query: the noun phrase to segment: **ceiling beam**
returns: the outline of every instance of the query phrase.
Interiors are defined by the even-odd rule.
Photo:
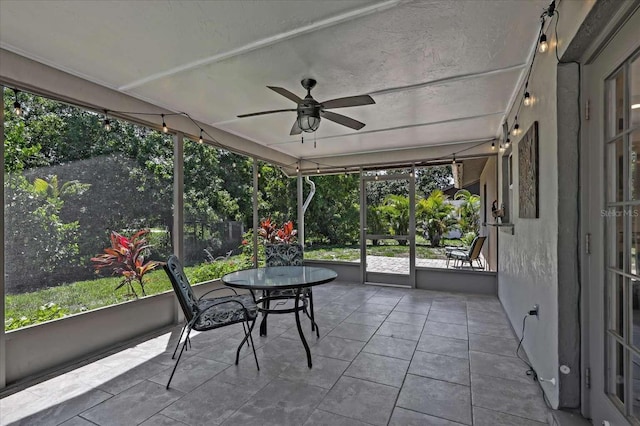
[[[429,126],[434,125],[451,123],[470,120],[498,115],[503,115],[505,111],[499,111],[490,113],[464,117],[457,118],[438,121],[414,124],[392,127],[383,128],[365,131],[360,131],[336,135],[320,137],[315,138],[315,140],[323,140],[346,137],[389,131],[418,127]],[[267,144],[266,146],[275,146],[295,143],[299,143],[301,139],[294,139],[296,140],[291,140]]]
[[[153,81],[203,66],[219,62],[299,36],[339,24],[394,7],[402,3],[406,2],[406,0],[387,0],[364,7],[356,9],[343,13],[303,26],[248,43],[238,48],[223,52],[156,73],[150,75],[119,87],[118,90],[123,91],[127,91]]]
[[[399,86],[380,90],[368,93],[369,95],[374,96],[382,95],[399,92],[418,89],[426,87],[462,81],[506,73],[524,68],[528,64],[524,63],[514,65],[480,72],[464,74],[453,76],[443,78],[409,85]]]

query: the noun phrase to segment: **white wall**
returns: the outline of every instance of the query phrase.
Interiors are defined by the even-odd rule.
[[[497,175],[497,159],[491,156],[487,161],[480,177],[480,195],[482,202],[482,209],[480,217],[481,223],[495,223],[495,219],[492,216],[491,208],[492,202],[498,198]],[[498,258],[498,231],[496,227],[484,225],[480,229],[480,235],[488,237],[482,249],[482,253],[488,264],[490,271],[496,271]],[[485,198],[484,189],[486,184],[486,203],[484,203]]]
[[[558,377],[558,255],[557,251],[558,209],[557,110],[556,105],[557,95],[556,78],[557,62],[554,52],[556,41],[552,30],[546,30],[551,49],[545,53],[537,55],[528,88],[535,101],[532,107],[522,107],[518,119],[522,134],[516,138],[512,137],[514,157],[514,186],[511,215],[511,220],[514,224],[514,234],[499,232],[500,243],[498,267],[499,297],[514,328],[520,337],[523,316],[535,303],[540,305],[540,319],[533,317],[527,320],[524,348],[538,374],[544,378]],[[538,121],[539,139],[539,201],[540,217],[536,219],[518,219],[519,200],[518,191],[518,142],[536,120]],[[561,18],[558,28],[560,57],[593,5],[595,0],[583,1],[562,1],[559,7]],[[545,383],[543,387],[554,408],[558,406],[558,388]],[[509,125],[513,123],[522,90],[516,99],[516,103],[509,116]]]

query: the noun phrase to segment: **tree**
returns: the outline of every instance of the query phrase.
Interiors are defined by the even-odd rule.
[[[460,218],[459,223],[462,233],[465,234],[472,232],[477,236],[479,232],[480,210],[480,196],[472,194],[466,189],[462,189],[457,191],[454,197],[457,200],[463,200],[463,203],[458,207],[458,211]]]
[[[433,166],[422,168],[416,168],[416,193],[426,198],[435,190],[440,189],[444,189],[453,184],[453,177],[450,164],[445,166]]]
[[[391,194],[386,197],[382,209],[386,216],[392,235],[408,235],[409,231],[410,209],[409,198],[405,196]],[[408,241],[406,240],[398,240],[400,245],[407,245]]]
[[[447,233],[451,226],[457,222],[450,215],[455,210],[451,204],[447,202],[447,198],[441,190],[434,190],[427,199],[420,199],[417,206],[416,213],[423,224],[423,229],[427,232],[432,247],[439,247],[443,235]]]

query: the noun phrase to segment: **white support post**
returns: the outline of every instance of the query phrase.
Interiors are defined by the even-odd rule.
[[[174,135],[173,146],[174,150],[174,173],[173,196],[173,230],[172,235],[173,241],[173,253],[182,261],[184,261],[184,135],[179,132]],[[176,299],[174,321],[178,323],[184,320],[183,313]]]
[[[298,240],[304,249],[305,243],[305,237],[304,214],[303,179],[302,174],[299,168],[297,175],[297,204],[298,224],[297,228],[298,232]]]
[[[3,325],[0,331],[0,389],[6,388],[6,360],[5,333],[5,329]],[[4,325],[5,314],[5,285],[4,254],[4,250],[0,250],[0,317]],[[4,131],[0,131],[0,156],[2,159],[0,167],[0,180],[4,192]],[[0,129],[4,129],[4,97],[0,95]],[[2,237],[2,243],[4,246],[4,208],[0,218],[0,237]],[[4,94],[5,87],[0,86],[0,93]]]
[[[253,204],[253,230],[252,234],[253,252],[253,257],[254,259],[253,266],[257,268],[258,266],[258,232],[259,222],[258,199],[258,191],[259,179],[258,181],[259,168],[258,159],[254,157],[253,160],[253,198],[252,196]]]
[[[416,175],[415,166],[412,165],[410,170],[409,179],[409,193],[410,215],[409,231],[410,239],[410,280],[412,288],[416,288],[416,231],[415,206],[416,202],[415,189],[415,177]]]

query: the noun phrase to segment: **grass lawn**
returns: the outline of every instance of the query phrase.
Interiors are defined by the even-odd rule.
[[[305,248],[305,259],[314,260],[360,261],[360,246],[323,246],[317,245]],[[416,241],[416,257],[422,259],[446,259],[445,254],[445,246],[462,246],[461,240],[442,240],[442,247],[430,247],[429,242],[419,235]],[[396,241],[385,240],[386,245],[367,245],[367,251],[368,255],[376,256],[397,257],[409,257],[409,245],[401,246]]]
[[[5,319],[13,318],[15,320],[26,317],[29,322],[22,325],[29,325],[59,317],[63,314],[73,314],[115,304],[121,303],[135,298],[126,286],[114,291],[121,280],[119,277],[108,277],[91,280],[81,281],[28,293],[5,295]],[[161,267],[145,275],[147,281],[145,288],[147,295],[158,294],[172,289],[170,281]],[[48,303],[55,303],[62,311],[57,315],[44,314],[40,308]],[[185,267],[186,276],[193,282],[193,277],[199,270],[201,266]],[[135,291],[141,296],[139,285],[134,284]],[[11,329],[16,328],[16,324],[10,328],[5,321],[5,329]],[[218,277],[208,277],[213,279]]]
[[[33,292],[5,296],[5,320],[13,319],[12,325],[5,321],[5,329],[12,329],[45,321],[67,315],[95,309],[124,302],[135,298],[126,286],[114,291],[121,280],[119,277],[105,277],[48,288]],[[218,278],[228,272],[241,268],[239,256],[235,256],[223,262],[186,267],[185,272],[192,283]],[[305,248],[305,259],[317,260],[360,261],[360,246],[321,246],[317,245]],[[460,240],[443,240],[443,247],[432,248],[424,238],[418,236],[416,248],[417,258],[445,259],[445,245],[460,246]],[[367,253],[374,256],[409,257],[409,245],[401,246],[394,241],[384,240],[388,245],[367,245]],[[158,269],[146,274],[147,283],[145,287],[148,296],[171,290],[171,284],[163,269]],[[57,306],[44,310],[40,308],[54,302]],[[134,283],[134,288],[140,297],[141,292],[138,286]],[[14,320],[25,319],[19,324]]]

